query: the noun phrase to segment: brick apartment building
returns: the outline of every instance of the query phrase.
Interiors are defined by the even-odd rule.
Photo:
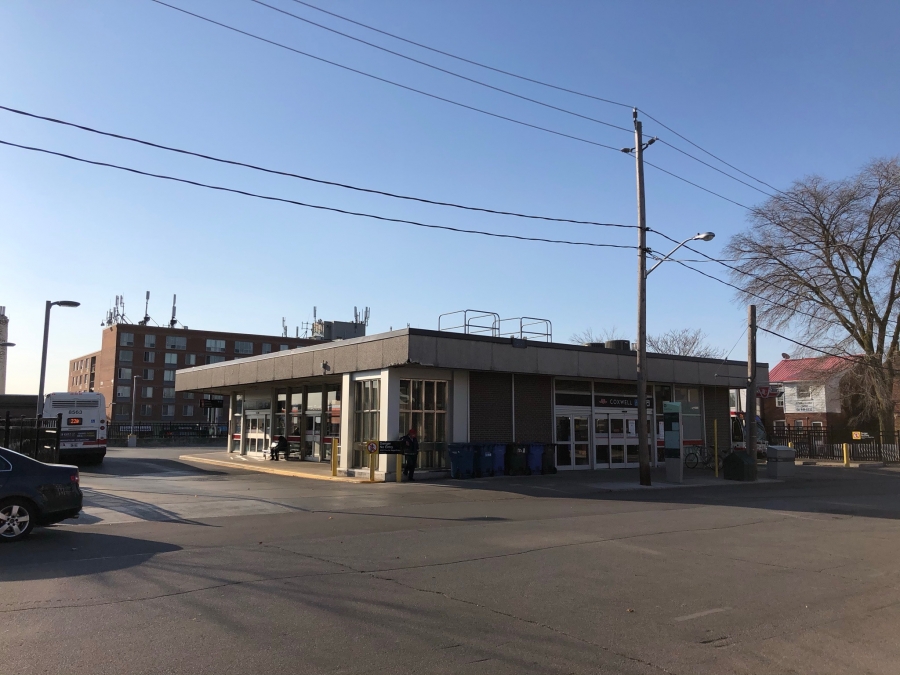
[[[135,419],[141,421],[208,421],[207,408],[201,409],[200,397],[191,392],[175,392],[175,373],[178,369],[210,364],[322,343],[320,339],[294,338],[120,323],[103,328],[101,350],[70,360],[67,391],[71,393],[91,391],[102,393],[106,400],[109,420],[126,421],[131,419],[132,393],[136,377]],[[226,419],[227,411],[215,410],[215,421]]]

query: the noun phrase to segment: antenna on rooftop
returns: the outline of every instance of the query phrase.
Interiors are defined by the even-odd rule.
[[[145,314],[142,320],[138,322],[138,325],[147,326],[151,320],[151,318],[148,313],[148,310],[150,294],[149,290],[146,291],[145,308]]]
[[[282,317],[282,337],[288,337],[288,330],[286,322],[285,317]]]
[[[175,328],[177,324],[176,315],[176,300],[177,296],[173,293],[173,300],[171,320],[170,319],[169,326],[171,328]]]

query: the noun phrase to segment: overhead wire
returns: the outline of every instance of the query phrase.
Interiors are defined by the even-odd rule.
[[[168,3],[161,0],[150,0],[157,4],[246,36],[348,71],[440,101],[502,120],[558,136],[621,153],[622,149],[578,136],[496,113],[435,94],[339,63],[255,34]],[[705,192],[747,210],[752,210],[748,206],[702,186],[675,173],[645,160],[644,164]]]
[[[546,221],[619,228],[637,229],[638,225],[631,225],[562,218],[485,208],[406,195],[348,184],[270,168],[236,160],[228,159],[145,140],[139,138],[101,130],[96,128],[60,119],[42,115],[3,105],[0,105],[0,110],[35,119],[74,128],[95,134],[139,144],[154,148],[233,166],[237,166],[276,175],[299,179],[305,181],[398,199],[419,202],[427,204],[485,213]]]
[[[424,43],[412,40],[353,19],[341,14],[327,10],[304,0],[292,0],[296,3],[372,31],[459,61],[514,78],[581,97],[625,108],[636,108],[649,119],[677,136],[694,147],[723,164],[749,178],[777,192],[782,192],[774,187],[731,164],[697,144],[648,113],[643,108],[569,88],[564,87],[499,68],[443,50],[438,49]],[[669,143],[665,144],[684,154],[690,158],[754,189],[758,189],[686,152]]]
[[[59,157],[87,164],[120,170],[134,174],[195,186],[217,191],[232,193],[264,200],[289,204],[302,207],[388,222],[412,225],[417,227],[500,238],[575,246],[582,246],[602,248],[637,249],[636,246],[619,244],[561,240],[493,232],[439,225],[404,219],[396,218],[303,202],[291,199],[255,193],[244,190],[215,185],[178,177],[150,172],[111,163],[88,159],[48,149],[0,140],[0,144],[21,149]]]

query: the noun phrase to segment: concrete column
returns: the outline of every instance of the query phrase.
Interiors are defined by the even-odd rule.
[[[321,388],[321,400],[320,427],[318,439],[319,441],[319,461],[324,461],[325,455],[324,441],[326,424],[327,406],[328,384],[323,384]]]
[[[449,441],[454,443],[469,442],[469,371],[453,371],[452,387],[449,413],[451,421],[451,426],[449,436]]]
[[[380,436],[378,440],[397,440],[406,430],[399,429],[399,410],[400,374],[397,369],[384,369],[381,376],[380,409],[380,418],[379,422]],[[377,470],[385,473],[385,479],[390,482],[396,479],[395,472],[395,457],[388,455],[379,455],[379,460]]]
[[[264,447],[264,452],[268,452],[270,446],[274,439],[274,435],[276,426],[276,420],[278,400],[278,394],[277,390],[273,388],[270,392],[270,428],[266,444]]]
[[[346,372],[342,377],[341,412],[340,447],[340,453],[338,467],[340,472],[346,475],[346,472],[349,467],[352,450],[353,427],[352,429],[354,405],[352,375]]]
[[[227,432],[227,436],[226,449],[228,453],[233,453],[233,418],[234,396],[229,394],[228,399],[228,409]]]
[[[301,442],[301,454],[304,459],[308,449],[306,437],[307,421],[308,391],[308,388],[305,384],[302,388],[301,401],[301,408],[300,425],[302,441]]]
[[[242,395],[241,416],[241,432],[239,440],[239,454],[242,456],[246,455],[246,442],[247,430],[246,407],[246,394]]]

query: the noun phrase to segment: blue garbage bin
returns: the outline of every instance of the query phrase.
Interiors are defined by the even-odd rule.
[[[474,451],[474,473],[475,477],[490,477],[494,475],[494,459],[493,454],[494,450],[494,446],[490,444],[478,444],[472,446]]]
[[[493,452],[493,476],[504,476],[506,463],[505,461],[506,449],[506,444],[496,444],[492,446]]]
[[[541,444],[532,444],[528,446],[528,468],[532,476],[533,475],[537,475],[542,473],[543,458],[544,446]]]
[[[474,455],[473,446],[466,444],[451,444],[448,448],[448,453],[450,461],[451,478],[458,479],[472,478],[474,474]]]

